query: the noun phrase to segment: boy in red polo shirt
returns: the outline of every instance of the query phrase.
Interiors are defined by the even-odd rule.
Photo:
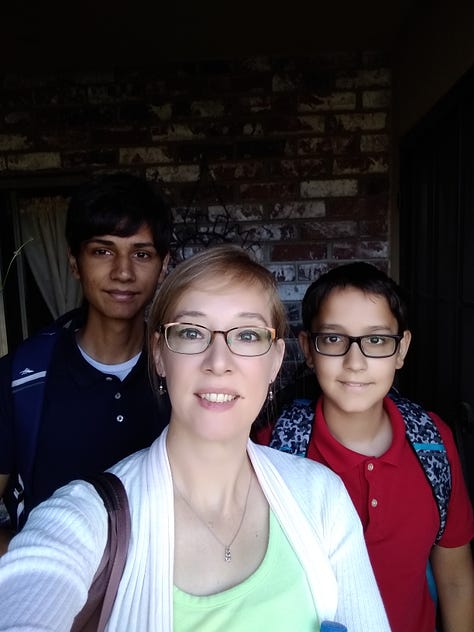
[[[322,391],[316,404],[298,400],[284,410],[272,429],[262,429],[257,436],[257,440],[283,450],[304,455],[328,466],[343,479],[362,522],[369,553],[393,632],[434,632],[436,625],[436,605],[430,590],[426,564],[431,563],[445,632],[472,632],[474,628],[474,577],[470,541],[474,535],[473,514],[455,445],[449,428],[438,416],[424,411],[417,405],[394,394],[389,397],[396,370],[402,367],[410,344],[411,335],[406,325],[406,308],[398,286],[380,270],[366,263],[352,263],[337,268],[322,276],[309,287],[303,300],[303,329],[298,338],[308,366],[314,371]]]

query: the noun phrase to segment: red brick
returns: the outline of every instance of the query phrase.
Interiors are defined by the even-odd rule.
[[[362,238],[368,238],[374,239],[387,238],[388,230],[388,218],[387,213],[379,218],[374,218],[363,220],[359,222],[359,236]]]
[[[270,248],[270,261],[290,261],[319,260],[327,258],[327,243],[313,243],[303,243],[283,244],[275,245]]]
[[[367,218],[385,216],[388,212],[388,194],[384,194],[377,196],[349,198],[335,198],[326,200],[327,217],[331,219],[336,218],[352,217]]]

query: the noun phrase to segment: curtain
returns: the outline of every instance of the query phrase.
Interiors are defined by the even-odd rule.
[[[23,250],[40,291],[54,319],[80,305],[82,296],[79,282],[74,278],[69,268],[67,253],[67,246],[64,234],[66,217],[66,199],[60,196],[54,197],[44,197],[22,201],[20,209],[21,238],[22,244],[26,244]]]

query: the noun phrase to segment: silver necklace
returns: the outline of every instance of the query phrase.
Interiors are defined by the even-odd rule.
[[[243,510],[238,526],[233,536],[228,544],[225,544],[218,536],[213,529],[199,514],[187,499],[181,492],[173,482],[173,486],[178,494],[197,518],[210,532],[214,537],[224,548],[224,562],[231,562],[232,558],[231,553],[231,548],[241,529],[246,513],[248,500],[250,492],[252,479],[252,472],[250,472],[250,477]]]

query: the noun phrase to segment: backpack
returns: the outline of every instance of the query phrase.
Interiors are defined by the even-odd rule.
[[[440,522],[435,544],[441,539],[445,529],[451,489],[451,471],[445,447],[436,425],[430,416],[421,406],[402,397],[393,388],[388,394],[402,414],[406,427],[406,436],[419,461],[432,490],[439,512]],[[283,410],[273,429],[270,447],[301,456],[306,456],[314,420],[314,402],[308,399],[297,399]]]
[[[11,386],[13,401],[16,454],[17,480],[11,481],[8,488],[10,497],[6,503],[15,528],[23,524],[26,517],[24,513],[25,505],[25,490],[31,489],[37,442],[41,421],[47,374],[55,347],[61,332],[78,324],[81,308],[67,313],[33,336],[25,340],[12,354],[12,376]]]

